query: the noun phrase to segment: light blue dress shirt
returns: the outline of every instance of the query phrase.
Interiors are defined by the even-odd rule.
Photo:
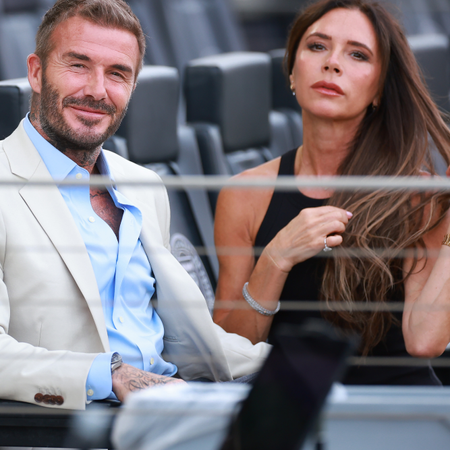
[[[72,215],[84,241],[93,267],[101,299],[110,346],[112,352],[98,355],[92,364],[86,383],[87,400],[99,400],[112,396],[111,357],[113,352],[119,352],[125,362],[142,370],[168,376],[175,375],[177,367],[161,358],[164,331],[162,322],[151,304],[150,300],[155,290],[155,280],[152,276],[151,266],[140,240],[142,221],[141,211],[114,188],[107,188],[117,208],[124,210],[119,232],[119,242],[109,225],[100,218],[94,211],[91,204],[89,186],[64,186],[60,185],[59,189]],[[54,147],[37,132],[27,117],[24,121],[25,131],[38,151],[51,175],[56,180],[72,179],[79,180],[89,180],[90,176],[89,172],[77,164]],[[100,173],[113,179],[102,150],[97,162],[97,166]]]

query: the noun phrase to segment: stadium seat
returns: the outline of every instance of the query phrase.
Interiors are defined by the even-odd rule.
[[[33,52],[35,48],[35,36],[43,15],[48,7],[55,3],[50,0],[2,0],[0,3],[0,79],[3,80],[27,76],[27,56]]]
[[[130,160],[150,168],[162,176],[175,175],[202,175],[203,173],[194,130],[187,126],[178,124],[177,118],[179,91],[179,78],[176,68],[156,66],[145,66],[139,75],[136,91],[130,102],[127,114],[117,134],[126,139]],[[206,191],[202,189],[189,190],[169,189],[169,197],[171,205],[171,246],[174,254],[198,284],[206,299],[211,311],[214,300],[214,292],[218,271],[218,263],[214,248],[213,229],[213,219]],[[196,249],[202,249],[200,258]]]
[[[16,79],[6,80],[0,82],[0,139],[3,139],[12,133],[29,110],[31,92],[31,88],[27,78],[20,78]]]
[[[276,49],[269,52],[272,64],[272,108],[284,114],[288,119],[292,137],[292,148],[295,148],[301,145],[303,141],[303,126],[301,114],[301,108],[289,88],[287,77],[283,68],[285,49]]]
[[[269,55],[263,53],[235,52],[197,59],[190,62],[186,68],[184,82],[187,120],[196,130],[205,174],[233,175],[269,160],[274,156],[270,150],[272,138],[281,136],[280,145],[274,144],[278,154],[291,148],[291,142],[287,123],[280,121],[282,128],[275,132],[271,130],[270,116],[271,100],[270,90],[271,82],[271,67]]]

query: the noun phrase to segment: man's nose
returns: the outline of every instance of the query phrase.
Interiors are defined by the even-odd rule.
[[[86,96],[89,96],[93,98],[98,101],[103,99],[107,96],[105,82],[105,77],[103,73],[99,71],[91,73],[88,79],[87,83],[84,88],[84,92]]]

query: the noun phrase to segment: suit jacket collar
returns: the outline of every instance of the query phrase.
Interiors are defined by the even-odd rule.
[[[109,352],[109,344],[101,301],[96,280],[86,248],[77,227],[67,206],[56,185],[52,185],[41,187],[37,186],[32,182],[41,181],[53,181],[39,154],[28,137],[21,123],[14,133],[4,140],[3,147],[9,161],[12,173],[28,181],[19,191],[21,196],[53,244],[63,260],[78,286],[89,307],[105,350]]]

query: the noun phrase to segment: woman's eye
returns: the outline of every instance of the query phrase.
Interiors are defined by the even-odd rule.
[[[355,51],[351,53],[354,58],[358,60],[365,61],[369,60],[368,59],[368,58],[364,53],[357,51]]]
[[[314,42],[315,43],[308,44],[308,48],[313,51],[318,51],[326,49],[324,45],[320,43]]]

